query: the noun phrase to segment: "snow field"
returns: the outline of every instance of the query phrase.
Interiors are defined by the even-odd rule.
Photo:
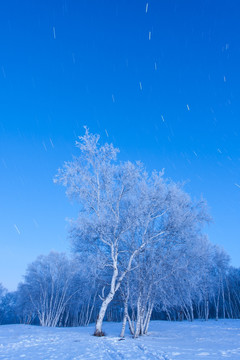
[[[119,335],[121,328],[121,323],[104,323],[104,329],[107,333],[107,337],[99,338],[93,337],[94,325],[88,327],[68,328],[51,328],[26,325],[4,325],[0,326],[0,359],[9,360],[16,360],[20,359],[33,360],[48,360],[52,359],[67,360],[93,359],[106,360],[110,359],[119,360],[125,359],[160,360],[184,360],[207,359],[211,360],[228,359],[240,359],[240,320],[223,320],[217,321],[212,320],[207,322],[197,321],[192,323],[186,322],[176,322],[152,321],[150,325],[149,334],[137,339],[132,339],[128,332],[124,340],[120,340]]]

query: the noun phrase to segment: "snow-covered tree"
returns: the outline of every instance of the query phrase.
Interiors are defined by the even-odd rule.
[[[33,263],[28,266],[24,280],[24,282],[19,285],[18,293],[22,299],[22,304],[26,304],[27,308],[24,309],[24,313],[30,318],[36,314],[42,326],[54,326],[61,325],[62,318],[68,303],[75,294],[80,291],[80,288],[72,288],[73,281],[77,271],[76,264],[68,259],[65,254],[61,254],[54,252],[52,252],[47,256],[40,255]]]
[[[18,315],[16,311],[16,303],[17,293],[15,292],[8,292],[4,291],[5,294],[4,295],[1,300],[0,309],[0,324],[7,324],[18,323],[19,317],[18,319]]]
[[[103,265],[112,269],[111,283],[105,295],[103,290],[102,303],[96,324],[95,335],[102,335],[102,322],[108,306],[122,282],[127,273],[131,270],[134,257],[141,251],[146,244],[144,236],[140,242],[131,236],[137,231],[137,225],[140,220],[139,207],[139,181],[144,175],[144,171],[141,164],[133,164],[129,162],[119,164],[115,164],[116,156],[119,150],[108,144],[101,146],[98,144],[99,136],[90,134],[86,128],[86,132],[77,144],[81,151],[81,156],[75,159],[71,162],[65,163],[63,170],[59,171],[57,180],[67,187],[67,193],[69,197],[78,199],[80,206],[80,214],[77,220],[73,225],[72,230],[72,236],[74,248],[76,252],[91,248],[96,255],[102,255]]]
[[[71,281],[69,292],[70,294],[74,294],[68,302],[65,311],[61,325],[66,326],[87,326],[91,322],[95,321],[96,315],[95,311],[98,303],[99,290],[101,282],[101,278],[99,278],[99,273],[101,270],[101,265],[93,254],[88,253],[84,252],[72,259],[74,265],[77,270],[74,276]],[[75,291],[76,289],[80,289],[79,293]]]
[[[232,315],[231,316],[234,318],[240,318],[240,268],[236,268],[230,267],[228,270],[226,280],[226,285],[225,285],[227,297],[226,296],[227,313]]]
[[[193,320],[194,316],[194,293],[197,289],[198,283],[201,276],[199,265],[201,253],[199,253],[201,238],[196,232],[195,238],[189,237],[187,233],[189,229],[186,227],[185,236],[176,243],[168,240],[167,244],[163,239],[158,243],[143,252],[138,258],[138,262],[137,269],[129,275],[131,279],[125,284],[124,309],[124,316],[123,327],[121,335],[124,336],[124,331],[126,324],[126,320],[128,320],[130,330],[135,337],[146,333],[147,332],[150,319],[153,309],[165,310],[170,320],[171,316],[169,314],[174,307],[179,313],[183,313],[187,319]],[[129,316],[128,311],[129,306],[130,308],[131,316]]]
[[[118,150],[111,144],[99,145],[99,135],[90,134],[87,128],[85,133],[76,144],[81,152],[80,156],[65,164],[56,177],[55,181],[63,184],[67,189],[67,196],[78,201],[80,208],[79,216],[72,224],[71,236],[75,252],[89,251],[101,258],[103,267],[111,269],[110,285],[102,289],[102,302],[96,323],[95,335],[102,336],[102,323],[107,309],[128,273],[133,271],[134,267],[138,265],[135,260],[148,249],[158,247],[162,257],[166,256],[169,249],[176,248],[186,241],[185,236],[188,232],[188,238],[195,233],[200,223],[206,221],[206,214],[202,203],[194,205],[178,185],[163,180],[163,173],[154,172],[149,175],[141,163],[121,162],[116,161]]]

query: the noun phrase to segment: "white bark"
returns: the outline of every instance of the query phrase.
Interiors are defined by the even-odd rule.
[[[140,247],[133,252],[130,257],[128,263],[126,270],[122,272],[121,276],[118,279],[118,261],[117,263],[119,253],[118,253],[116,249],[118,247],[111,246],[111,254],[113,262],[113,272],[111,282],[110,292],[109,293],[103,301],[100,309],[96,324],[94,335],[97,336],[103,336],[104,334],[102,330],[102,325],[103,321],[107,308],[109,304],[113,299],[116,292],[119,288],[120,287],[123,280],[129,271],[131,271],[132,263],[135,256],[145,247],[146,243],[142,243]]]
[[[120,336],[123,337],[124,337],[125,333],[125,330],[128,317],[128,307],[129,291],[129,283],[127,280],[127,290],[126,297],[124,303],[124,315],[123,319],[122,328]]]

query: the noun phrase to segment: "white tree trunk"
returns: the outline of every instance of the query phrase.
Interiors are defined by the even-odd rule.
[[[142,243],[141,246],[132,253],[129,259],[127,268],[126,269],[121,275],[118,279],[118,253],[116,250],[117,246],[112,245],[111,248],[111,253],[113,264],[113,273],[111,283],[110,291],[106,298],[104,299],[102,304],[100,310],[96,323],[94,335],[97,336],[103,336],[105,335],[103,331],[102,330],[102,325],[103,321],[107,308],[109,304],[112,300],[116,292],[119,288],[123,280],[128,273],[131,269],[132,263],[135,256],[145,247],[146,243]]]
[[[114,294],[113,294],[110,292],[109,294],[103,302],[101,306],[101,308],[97,319],[96,324],[94,335],[97,336],[103,336],[105,335],[102,330],[102,325],[105,314],[108,306],[111,301],[112,301]]]
[[[120,336],[123,337],[124,337],[125,333],[125,331],[128,315],[128,295],[126,299],[125,298],[124,307],[124,315],[123,319],[122,328]],[[129,295],[129,292],[128,293]]]
[[[142,313],[141,308],[141,293],[138,298],[137,305],[137,319],[135,332],[134,334],[134,338],[137,338],[139,336],[141,328],[141,317]]]
[[[152,313],[153,309],[153,302],[149,307],[148,309],[146,318],[144,326],[144,334],[147,334],[148,329]]]
[[[115,258],[114,260],[114,269],[111,282],[111,286],[110,291],[106,298],[103,300],[99,313],[96,323],[94,335],[97,336],[103,336],[105,335],[102,330],[102,325],[103,321],[107,308],[109,304],[112,300],[115,294],[117,289],[116,285],[116,281],[118,274],[118,270],[116,265],[117,263]]]

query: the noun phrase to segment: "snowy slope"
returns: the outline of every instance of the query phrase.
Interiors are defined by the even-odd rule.
[[[192,323],[184,322],[174,322],[154,321],[150,323],[149,335],[136,339],[132,339],[128,334],[124,340],[119,341],[119,335],[121,327],[121,323],[104,323],[104,329],[109,336],[102,338],[97,338],[92,336],[94,325],[85,328],[47,328],[25,325],[6,325],[0,326],[0,359],[8,360],[13,359],[44,360],[57,359],[61,360],[100,359],[156,359],[160,360],[167,359],[189,360],[200,359],[204,359],[217,360],[226,358],[231,359],[240,359],[240,320],[222,320],[205,322],[197,321]]]

